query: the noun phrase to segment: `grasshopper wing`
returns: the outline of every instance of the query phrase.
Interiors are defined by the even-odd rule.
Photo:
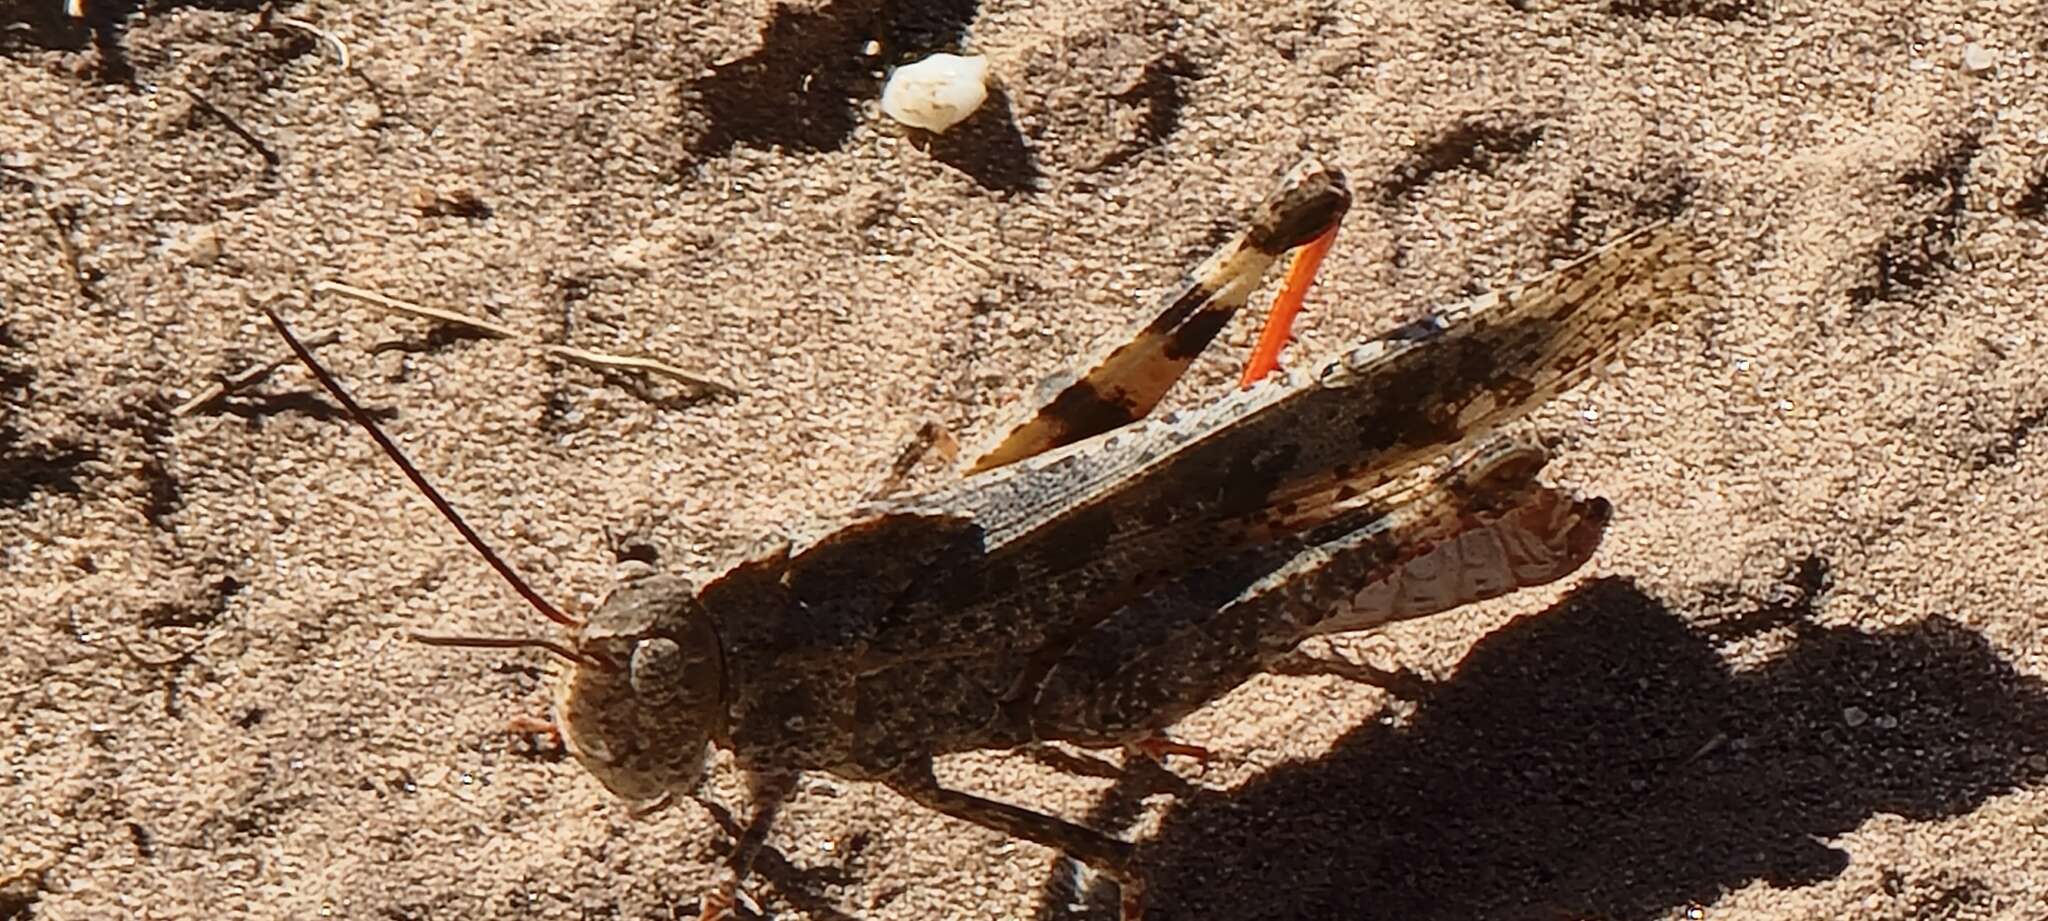
[[[909,601],[938,609],[970,597],[991,616],[970,619],[975,624],[999,623],[1026,642],[1102,616],[1099,605],[1077,606],[1075,599],[1125,599],[1149,581],[1322,521],[1318,508],[1348,505],[1380,493],[1591,376],[1649,328],[1717,302],[1722,291],[1710,245],[1676,224],[1661,222],[1645,227],[1529,283],[1481,298],[1330,359],[1301,385],[1254,387],[1200,411],[1143,422],[998,470],[911,504],[968,514],[985,529],[988,585],[957,586],[942,599],[913,591]],[[913,634],[890,638],[889,648],[940,647],[964,640],[943,616],[909,617]]]

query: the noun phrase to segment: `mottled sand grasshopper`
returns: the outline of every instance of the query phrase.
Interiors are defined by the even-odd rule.
[[[1259,672],[1288,664],[1305,638],[1427,615],[1565,576],[1583,564],[1601,539],[1610,508],[1537,483],[1543,453],[1488,434],[1608,364],[1644,329],[1716,299],[1720,287],[1706,247],[1669,222],[1637,230],[1535,281],[1446,310],[1350,348],[1292,383],[1260,382],[1198,411],[1144,418],[1284,253],[1308,247],[1318,257],[1351,200],[1341,173],[1310,161],[1294,169],[1241,235],[1195,271],[1153,319],[1077,377],[1042,388],[1049,396],[950,488],[874,506],[697,585],[677,575],[651,574],[621,583],[585,623],[550,608],[494,556],[295,340],[294,351],[496,568],[569,634],[560,641],[443,640],[457,644],[541,646],[570,663],[554,716],[572,755],[615,794],[639,803],[695,794],[712,744],[729,750],[753,783],[755,812],[735,850],[727,888],[706,901],[707,916],[726,908],[794,775],[807,770],[880,783],[934,810],[1064,851],[1121,883],[1126,916],[1139,913],[1141,888],[1130,843],[1050,815],[940,786],[931,770],[935,755],[1046,742],[1173,752],[1162,730]]]

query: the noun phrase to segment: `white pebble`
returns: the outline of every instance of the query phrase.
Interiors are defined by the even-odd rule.
[[[1965,71],[1974,74],[1980,74],[1990,70],[1996,64],[1996,56],[1994,52],[1984,46],[1972,43],[1966,46],[1962,52],[1962,64]]]
[[[933,132],[943,132],[969,117],[986,99],[987,59],[981,56],[965,57],[941,53],[898,68],[891,74],[882,91],[881,107],[885,114],[901,123]]]

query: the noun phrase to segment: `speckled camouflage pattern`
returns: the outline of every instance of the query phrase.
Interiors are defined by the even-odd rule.
[[[1535,281],[1473,300],[1344,350],[1295,382],[1266,382],[1193,412],[1143,419],[1282,254],[1329,229],[1350,203],[1341,173],[1310,161],[1295,169],[1250,221],[1250,229],[1205,263],[1132,338],[1063,383],[951,487],[861,510],[698,585],[672,575],[624,582],[567,643],[576,661],[559,697],[556,717],[572,754],[611,790],[634,801],[695,794],[709,746],[726,747],[762,791],[783,791],[801,770],[881,782],[933,809],[1066,851],[1123,884],[1126,915],[1136,914],[1140,890],[1129,843],[1043,813],[940,787],[930,772],[935,755],[1056,740],[1093,747],[1139,743],[1289,655],[1304,638],[1441,612],[1570,574],[1597,548],[1611,509],[1537,483],[1543,453],[1498,439],[1494,430],[1592,375],[1649,327],[1712,303],[1722,290],[1707,246],[1669,221],[1641,228]],[[772,792],[747,833],[756,845],[775,809]],[[745,873],[752,845],[735,849],[733,881]]]

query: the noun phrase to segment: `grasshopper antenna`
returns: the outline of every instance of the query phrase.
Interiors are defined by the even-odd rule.
[[[409,639],[425,645],[472,648],[533,648],[543,650],[573,664],[602,667],[603,663],[576,652],[565,644],[543,639],[486,637],[474,636],[451,636],[413,633],[408,635]]]
[[[544,599],[470,527],[369,415],[319,362],[279,315],[267,305],[261,308],[301,363],[306,366],[330,396],[342,405],[352,419],[366,430],[388,456],[441,514],[517,593],[548,619],[571,629],[581,627],[580,621],[564,613]],[[516,645],[544,648],[561,655],[569,651],[544,640],[485,640],[481,638],[441,638],[439,645],[499,646]],[[564,657],[577,662],[583,661],[581,656],[569,654]]]

